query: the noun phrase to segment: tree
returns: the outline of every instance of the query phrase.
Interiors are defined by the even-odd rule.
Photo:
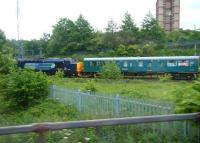
[[[50,34],[46,33],[45,32],[41,38],[40,39],[40,43],[42,52],[45,56],[47,54],[47,50],[48,44],[50,40]]]
[[[117,31],[118,29],[117,25],[112,19],[108,21],[108,24],[106,28],[106,33],[104,35],[103,42],[106,47],[107,48],[111,50],[116,49],[119,44],[118,35]]]
[[[76,49],[76,43],[72,44],[72,42],[76,41],[74,39],[76,35],[76,27],[73,21],[70,20],[65,18],[61,18],[58,23],[54,26],[53,27],[53,33],[48,44],[47,50],[47,54],[50,56],[53,56],[62,54],[62,55],[66,53],[68,51]]]
[[[49,88],[48,85],[48,81],[46,77],[43,73],[39,72],[35,72],[30,70],[24,70],[20,69],[16,71],[14,71],[3,79],[0,84],[0,90],[3,96],[5,101],[6,101],[8,106],[11,107],[16,110],[19,109],[26,109],[38,103],[43,102],[41,101],[48,97],[48,92]]]
[[[48,45],[47,52],[48,50],[48,55],[52,56],[59,55],[64,55],[79,51],[92,50],[94,42],[93,40],[94,38],[93,28],[92,28],[87,20],[86,21],[82,15],[81,14],[75,22],[65,18],[60,19],[60,21],[54,26],[53,33],[51,37],[49,43],[48,41]]]
[[[8,54],[4,54],[0,52],[0,74],[7,74],[11,72],[15,67],[15,61],[12,56],[13,55]]]
[[[0,32],[0,51],[4,50],[3,49],[3,46],[6,42],[6,37],[3,31],[1,29]]]
[[[134,44],[137,40],[139,32],[139,29],[138,28],[131,17],[131,16],[127,11],[124,16],[124,20],[122,20],[122,23],[120,33],[122,41],[125,45]]]
[[[8,43],[6,39],[6,37],[3,31],[0,30],[0,74],[6,74],[10,73],[10,72],[15,66],[15,62],[13,58],[13,52],[12,48],[10,48]]]
[[[80,50],[94,50],[92,49],[93,45],[94,34],[92,26],[90,25],[88,21],[84,19],[83,15],[79,15],[78,19],[75,22],[76,28],[77,30],[76,41],[78,44],[77,49]]]
[[[161,28],[156,20],[150,12],[145,16],[145,17],[142,23],[141,36],[141,40],[144,41],[148,42],[150,41],[154,42],[160,46],[160,47],[164,46],[164,45],[166,42],[166,35],[163,29]]]

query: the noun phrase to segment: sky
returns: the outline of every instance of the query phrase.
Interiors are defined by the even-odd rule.
[[[24,39],[28,40],[33,39],[38,39],[42,37],[43,33],[52,33],[52,26],[58,22],[60,18],[68,18],[75,21],[81,13],[87,21],[88,20],[95,30],[104,30],[107,25],[108,20],[113,19],[119,26],[123,17],[125,12],[129,12],[137,25],[140,26],[142,21],[147,13],[150,11],[155,17],[156,13],[156,0],[19,0],[20,14],[20,39]],[[0,0],[0,29],[4,31],[8,39],[17,39],[17,10],[16,6],[17,0]],[[189,29],[200,28],[200,0],[181,0],[181,4],[180,27],[184,29]]]

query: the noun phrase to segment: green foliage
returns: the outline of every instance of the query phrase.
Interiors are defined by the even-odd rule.
[[[122,41],[123,44],[128,45],[133,44],[137,42],[138,35],[139,33],[139,29],[136,25],[131,17],[131,16],[127,11],[124,16],[124,20],[122,20],[122,23],[120,33],[120,37]]]
[[[104,45],[106,45],[106,48],[110,49],[114,50],[113,49],[117,48],[117,47],[119,44],[119,35],[117,31],[118,30],[118,26],[117,25],[114,21],[115,20],[110,19],[112,20],[109,20],[106,28],[106,33],[104,34],[103,41]]]
[[[130,97],[132,97],[138,99],[150,98],[147,92],[142,92],[139,90],[127,88],[125,88],[121,89],[122,90],[118,93],[121,95],[124,95]]]
[[[37,72],[37,73],[33,71],[29,70],[24,70],[18,69],[20,70],[13,71],[2,80],[2,84],[0,86],[1,93],[3,94],[4,98],[4,100],[8,103],[6,104],[14,109],[26,109],[40,102],[48,96],[48,90],[49,90],[48,86],[48,82],[46,77],[43,73]]]
[[[65,77],[65,75],[64,71],[63,71],[60,69],[59,68],[57,72],[56,70],[55,77],[57,78],[61,78]]]
[[[117,80],[115,79],[120,79],[122,78],[121,71],[117,64],[113,62],[109,62],[111,63],[105,63],[107,64],[103,65],[100,73],[100,76],[105,79],[113,79]]]
[[[94,39],[93,29],[87,20],[86,21],[82,15],[81,14],[75,22],[72,21],[72,20],[65,18],[60,19],[60,20],[53,28],[53,33],[50,39],[47,50],[48,50],[48,55],[52,56],[61,55],[71,54],[71,53],[76,51],[93,50],[93,37]]]
[[[175,95],[174,98],[176,105],[176,112],[181,113],[185,113],[200,112],[200,89],[199,91],[200,87],[200,80],[195,81],[192,85],[193,86],[189,86],[182,88],[175,89],[174,94]]]
[[[138,45],[136,43],[135,45],[131,45],[127,46],[120,44],[118,47],[117,51],[117,55],[120,56],[141,56],[143,51],[142,52],[142,48]]]
[[[6,42],[6,37],[3,31],[0,29],[0,51],[4,50],[3,49],[3,46]]]
[[[84,91],[88,91],[93,93],[97,91],[98,89],[97,88],[94,80],[89,80],[89,81],[85,83],[85,85],[83,89]]]
[[[0,74],[7,74],[11,72],[16,67],[16,63],[12,56],[9,54],[4,54],[0,52]]]
[[[164,82],[169,81],[173,78],[172,77],[170,74],[163,74],[165,75],[161,75],[158,77],[160,81]]]
[[[148,13],[145,17],[142,23],[141,36],[142,36],[141,39],[143,39],[145,41],[153,41],[161,45],[165,43],[166,41],[166,36],[164,31],[159,25],[157,21],[153,16],[151,13]]]

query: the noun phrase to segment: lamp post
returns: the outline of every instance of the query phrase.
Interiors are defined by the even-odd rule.
[[[17,34],[18,46],[17,44],[19,51],[18,57],[22,58],[23,60],[24,56],[24,51],[22,45],[22,41],[19,40],[21,40],[20,35],[20,11],[19,4],[19,0],[17,0]]]

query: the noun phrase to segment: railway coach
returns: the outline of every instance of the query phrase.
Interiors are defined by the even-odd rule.
[[[180,78],[197,78],[198,71],[199,67],[199,56],[168,56],[166,57],[117,57],[97,58],[84,58],[83,65],[84,63],[84,73],[89,74],[95,74],[100,72],[102,68],[103,65],[110,62],[113,62],[117,64],[121,71],[124,75],[134,75],[159,74],[171,74],[173,78],[177,79]]]

